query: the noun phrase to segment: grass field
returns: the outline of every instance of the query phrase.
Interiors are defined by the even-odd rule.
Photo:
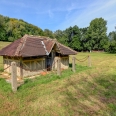
[[[12,42],[4,42],[0,41],[0,49],[1,49],[6,46],[10,44]]]
[[[0,78],[0,116],[97,116],[116,116],[116,54],[100,53],[78,53],[77,58],[79,59],[83,58],[88,55],[91,55],[92,66],[90,69],[87,65],[89,61],[83,62],[76,62],[76,72],[72,74],[71,69],[70,69],[63,71],[61,77],[59,77],[54,74],[50,74],[44,77],[44,76],[37,77],[36,79],[32,80],[26,80],[24,85],[18,88],[18,89],[17,93],[13,93],[11,90],[10,84],[6,83],[4,79]]]
[[[12,42],[4,42],[0,41],[0,50],[11,43]],[[3,61],[2,57],[0,57],[0,66],[0,70],[3,69],[3,64],[2,65],[1,63],[3,63]]]

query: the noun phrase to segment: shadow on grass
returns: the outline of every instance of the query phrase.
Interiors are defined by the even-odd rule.
[[[104,52],[104,54],[107,54],[112,55],[110,54],[115,55],[116,55],[116,53],[112,52]]]
[[[116,75],[102,75],[99,77],[93,78],[92,81],[90,81],[85,77],[83,77],[79,80],[74,80],[74,81],[69,79],[69,80],[65,86],[65,88],[67,88],[66,92],[61,94],[66,94],[66,98],[65,102],[67,102],[64,104],[69,104],[66,106],[68,106],[67,108],[70,112],[70,108],[72,108],[72,114],[69,115],[89,115],[87,116],[94,115],[110,115],[115,116],[116,114]]]

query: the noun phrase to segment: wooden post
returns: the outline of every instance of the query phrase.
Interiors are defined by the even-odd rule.
[[[16,66],[16,62],[12,62],[11,65],[11,81],[13,93],[14,92],[18,91],[17,90],[17,73]]]
[[[57,75],[60,76],[61,76],[61,60],[62,59],[58,58],[57,63]]]
[[[88,66],[91,67],[91,59],[89,55],[88,58]]]
[[[72,71],[75,72],[75,57],[73,57],[72,60]]]

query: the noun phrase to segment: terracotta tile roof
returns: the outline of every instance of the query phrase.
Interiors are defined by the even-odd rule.
[[[55,41],[53,40],[48,40],[50,39],[46,40],[43,41],[45,45],[48,52],[49,53],[50,53],[55,43]]]
[[[0,55],[3,56],[3,55],[10,56],[14,56],[18,45],[19,45],[20,41],[20,39],[17,40],[13,42],[12,43],[1,50],[0,51]]]
[[[58,43],[57,43],[59,47],[61,54],[66,55],[74,55],[78,53],[74,50],[68,47],[63,45],[64,44]]]
[[[77,52],[68,47],[65,46],[59,43],[55,40],[51,39],[47,37],[38,36],[34,36],[24,35],[22,38],[15,41],[1,50],[0,51],[0,55],[3,56],[19,56],[24,57],[39,56],[48,55],[51,51],[54,45],[55,45],[56,43],[59,48],[61,54],[66,55],[77,54]]]

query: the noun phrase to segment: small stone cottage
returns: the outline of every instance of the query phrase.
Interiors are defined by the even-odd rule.
[[[58,40],[51,39],[47,37],[40,36],[36,36],[24,35],[22,38],[15,41],[1,50],[0,51],[0,55],[3,56],[4,68],[10,66],[12,61],[15,61],[17,66],[17,76],[22,78],[23,77],[35,75],[39,74],[42,70],[54,70],[57,68],[57,64],[56,62],[59,57],[61,58],[61,68],[66,69],[68,68],[69,64],[69,55],[73,55],[77,54],[77,52],[68,47],[67,47],[63,45],[56,41]],[[10,67],[5,70],[5,71],[9,73],[11,73],[11,67]]]

